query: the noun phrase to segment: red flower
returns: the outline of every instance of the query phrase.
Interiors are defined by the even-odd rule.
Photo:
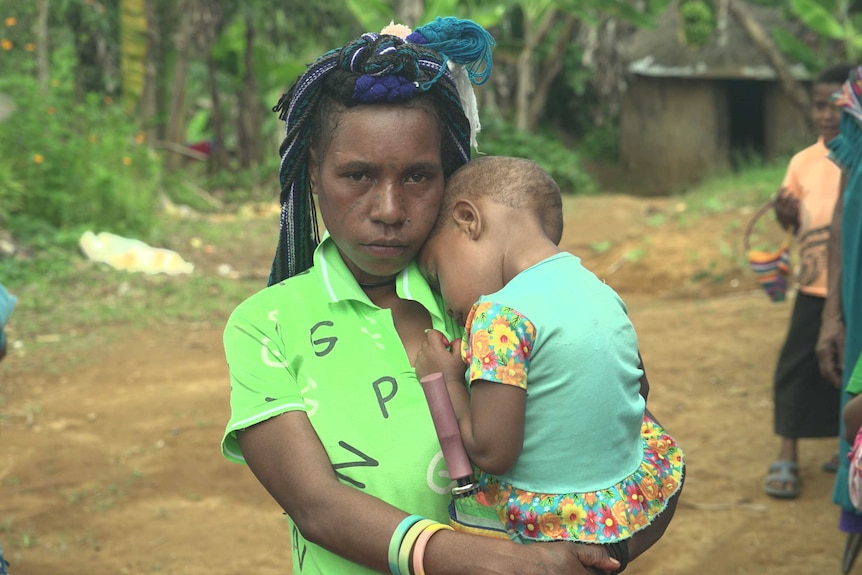
[[[617,520],[609,507],[603,506],[599,513],[599,522],[601,526],[603,535],[608,538],[619,536],[619,525]]]
[[[541,532],[537,514],[533,511],[527,511],[523,518],[524,534],[530,538],[538,538]]]
[[[598,514],[593,510],[591,509],[586,511],[586,515],[584,521],[584,528],[587,532],[591,533],[595,533],[599,527],[598,522]]]
[[[507,527],[514,528],[517,524],[521,522],[522,516],[521,508],[515,505],[510,505],[508,509],[506,517],[507,521]]]
[[[643,508],[645,504],[645,497],[641,491],[640,487],[636,484],[630,484],[626,486],[626,491],[627,503],[634,508]]]

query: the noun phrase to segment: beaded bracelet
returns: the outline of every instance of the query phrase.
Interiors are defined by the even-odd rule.
[[[424,575],[424,554],[425,548],[432,535],[441,530],[454,530],[451,526],[439,522],[425,528],[416,540],[413,550],[413,569],[414,575]]]
[[[429,519],[424,519],[417,522],[412,526],[408,530],[401,542],[398,554],[398,568],[401,575],[410,575],[410,562],[411,552],[417,539],[425,529],[430,528],[438,523]]]
[[[390,570],[393,575],[402,575],[398,565],[398,556],[401,545],[408,530],[416,523],[423,520],[423,517],[416,515],[411,515],[404,518],[397,526],[390,540],[388,551],[388,561]]]

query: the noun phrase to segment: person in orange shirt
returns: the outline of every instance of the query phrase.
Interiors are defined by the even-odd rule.
[[[838,91],[852,69],[850,65],[836,65],[823,70],[816,78],[813,88],[813,121],[819,133],[817,142],[794,155],[788,166],[784,180],[775,200],[776,218],[785,229],[792,229],[796,236],[799,252],[798,289],[785,342],[778,359],[774,377],[774,429],[780,440],[779,457],[769,466],[763,489],[768,495],[779,498],[794,498],[799,495],[798,440],[804,438],[833,437],[838,436],[840,390],[821,375],[815,351],[827,289],[827,247],[835,204],[840,189],[841,169],[830,159],[826,144],[838,134],[841,111],[831,103],[831,95]],[[838,463],[837,455],[823,464],[823,470],[835,472]]]

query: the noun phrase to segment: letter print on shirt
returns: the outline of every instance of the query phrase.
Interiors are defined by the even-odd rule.
[[[398,388],[397,380],[393,377],[389,376],[385,376],[374,381],[372,385],[382,414],[384,419],[388,419],[389,415],[385,404],[396,396]],[[388,393],[384,396],[381,390],[382,387],[388,387]]]
[[[385,349],[385,347],[381,341],[382,337],[377,326],[378,322],[374,317],[367,315],[364,318],[365,322],[372,327],[373,331],[364,326],[361,328],[361,332],[369,337],[377,348],[381,350]]]
[[[315,340],[315,335],[318,330],[324,327],[334,328],[334,322],[326,320],[316,323],[310,330],[310,335],[312,347],[316,356],[323,357],[327,355],[333,350],[338,338],[334,336],[324,337]]]
[[[304,539],[295,524],[292,527],[291,541],[292,539],[292,551],[297,560],[300,571],[302,571],[305,557],[307,551],[307,547]]]
[[[303,400],[308,409],[306,413],[308,417],[312,417],[316,412],[319,406],[319,403],[316,399],[308,397],[309,392],[317,388],[317,382],[311,378],[307,378],[307,385],[299,392],[302,394]]]
[[[339,472],[339,469],[355,467],[375,467],[379,466],[379,462],[375,459],[359,450],[351,445],[343,441],[339,441],[338,445],[356,456],[360,457],[360,461],[355,461],[340,463],[333,463],[332,467],[335,471],[338,478],[351,484],[360,489],[364,489],[366,485],[360,481],[354,479],[343,473]]]
[[[264,365],[268,367],[281,368],[287,367],[288,363],[282,356],[281,351],[274,346],[269,345],[272,340],[267,337],[262,337],[261,342],[261,359]],[[270,321],[273,322],[276,334],[279,334],[278,314],[278,310],[271,310],[267,316]]]
[[[441,494],[449,493],[456,483],[450,479],[450,476],[446,467],[442,449],[436,453],[428,465],[426,477],[428,486],[432,491]]]

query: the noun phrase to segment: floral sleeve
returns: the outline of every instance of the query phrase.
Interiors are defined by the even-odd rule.
[[[494,302],[480,302],[473,307],[467,321],[467,330],[462,341],[462,357],[468,365],[468,382],[482,380],[504,384],[526,389],[531,354],[535,339],[535,327],[527,318],[512,308]]]

